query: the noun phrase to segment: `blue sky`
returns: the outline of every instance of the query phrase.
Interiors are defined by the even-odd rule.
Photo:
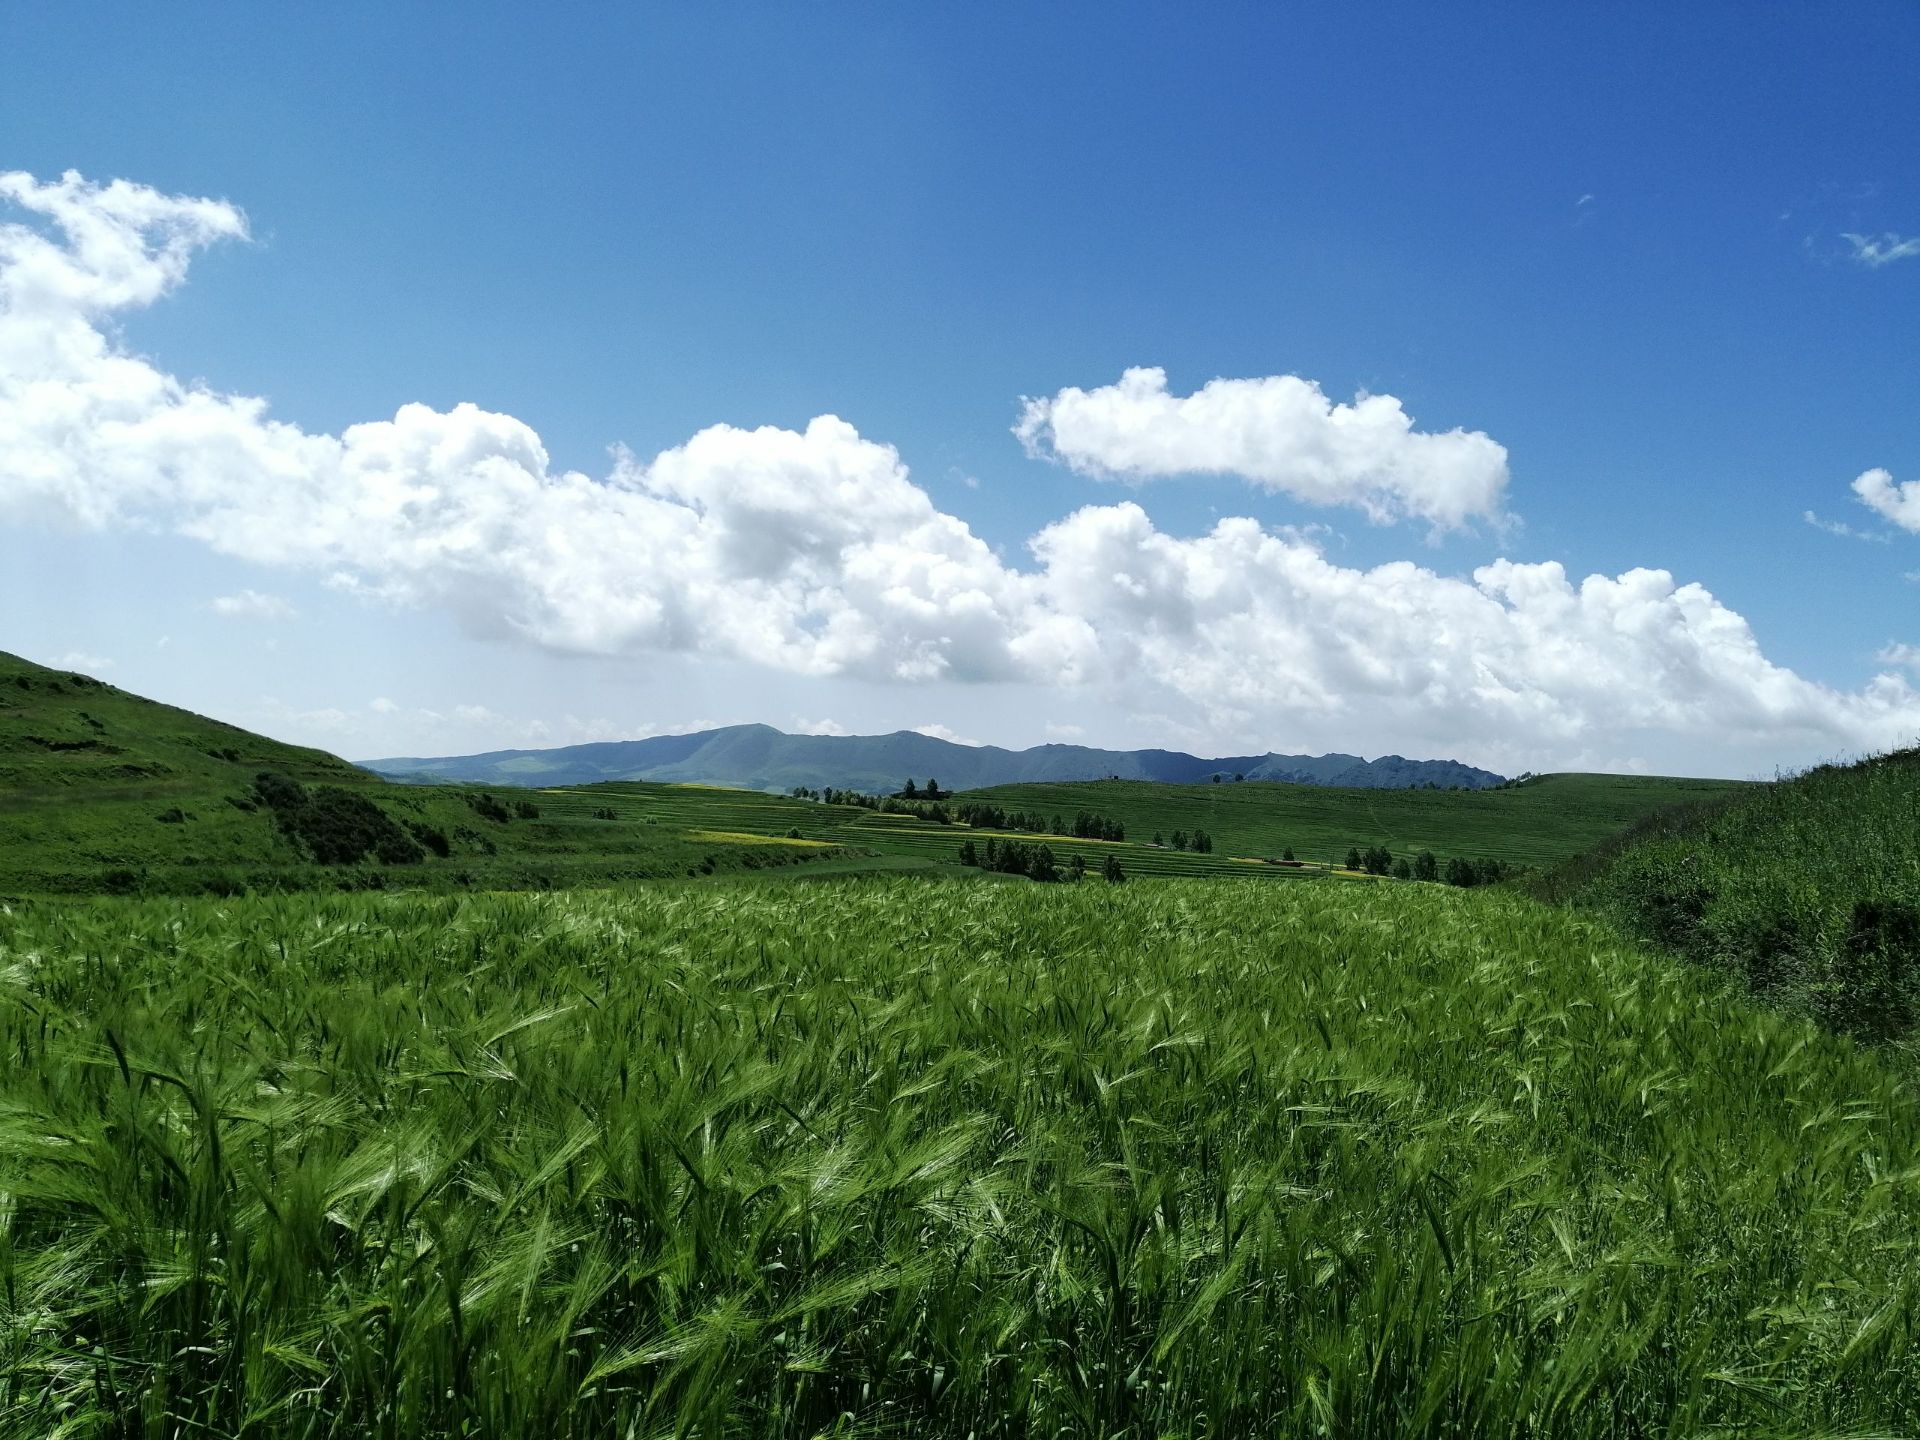
[[[1920,280],[1920,99],[1910,81],[1920,21],[1913,7],[1211,7],[597,7],[537,17],[522,7],[25,7],[1,19],[0,170],[228,201],[247,234],[208,231],[154,296],[81,317],[110,349],[211,396],[256,397],[309,438],[465,403],[537,431],[550,468],[649,492],[643,509],[538,503],[478,548],[511,560],[447,559],[450,521],[381,513],[360,469],[221,471],[217,506],[189,456],[153,460],[169,486],[128,489],[135,461],[49,427],[24,397],[34,355],[14,354],[14,459],[0,455],[0,513],[17,560],[0,573],[0,645],[40,659],[92,659],[124,686],[356,756],[557,742],[749,719],[867,731],[928,724],[983,741],[1454,754],[1504,770],[1579,766],[1749,774],[1920,737],[1914,653],[1920,514],[1916,362]],[[1505,451],[1470,499],[1380,481],[1414,463],[1388,438],[1313,485],[1298,477],[1338,422],[1274,419],[1279,376],[1318,383],[1330,407],[1391,395],[1419,435],[1480,434]],[[1147,402],[1118,383],[1131,368],[1158,367],[1172,403],[1218,380],[1247,382],[1207,409],[1155,409],[1165,444],[1136,448]],[[840,416],[855,437],[706,447],[680,470],[652,464],[715,425],[806,434],[818,415]],[[1074,440],[1057,406],[1030,448],[1012,434],[1023,404],[1076,389],[1106,406]],[[1565,600],[1474,578],[1499,561],[1564,567]],[[0,220],[60,244],[45,189]],[[455,499],[495,482],[438,462],[423,483]],[[837,504],[848,512],[798,559],[786,541]],[[1205,541],[1225,517],[1247,517],[1276,542]],[[1089,506],[1102,512],[1054,536],[1050,568],[1028,543]],[[1587,592],[1643,568],[1671,583]],[[611,552],[568,572],[588,538]]]

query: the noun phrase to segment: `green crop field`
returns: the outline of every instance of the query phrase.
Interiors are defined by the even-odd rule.
[[[11,1436],[1027,1436],[1898,1434],[1920,1426],[1913,1286],[1920,1269],[1920,1121],[1910,1089],[1876,1058],[1524,897],[1432,887],[1158,882],[1076,887],[859,879],[800,886],[664,884],[546,896],[315,896],[41,903],[0,913],[0,1433]]]
[[[1302,859],[1338,862],[1350,848],[1381,844],[1398,856],[1428,850],[1441,857],[1486,858],[1521,866],[1541,866],[1575,855],[1659,808],[1710,799],[1752,788],[1741,782],[1618,775],[1554,774],[1500,789],[1476,791],[1348,789],[1255,782],[1176,786],[1129,780],[1005,786],[967,793],[966,799],[1069,818],[1083,809],[1113,816],[1125,823],[1130,840],[1203,827],[1215,840],[1216,853],[1273,857],[1290,847]]]

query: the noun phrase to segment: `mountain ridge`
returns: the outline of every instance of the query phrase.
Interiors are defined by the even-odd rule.
[[[1425,787],[1481,789],[1502,783],[1505,776],[1449,759],[1415,760],[1391,753],[1371,759],[1337,752],[1319,756],[1273,753],[1209,758],[1158,748],[1121,751],[1050,742],[1020,750],[961,744],[907,729],[873,736],[792,735],[760,722],[627,741],[601,741],[543,749],[507,749],[460,756],[379,758],[358,762],[364,768],[393,780],[416,782],[470,781],[490,784],[550,787],[613,780],[640,780],[731,785],[747,789],[785,791],[797,786],[891,792],[908,778],[939,781],[943,790],[968,790],[1015,783],[1120,778],[1178,784],[1237,779],[1370,789]]]

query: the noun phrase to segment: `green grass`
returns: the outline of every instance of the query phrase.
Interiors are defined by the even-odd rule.
[[[593,822],[564,802],[537,820],[488,820],[469,803],[481,787],[396,786],[323,752],[288,745],[140,697],[82,675],[58,672],[0,653],[0,895],[86,895],[114,889],[165,894],[330,888],[509,889],[613,884],[641,878],[749,870],[815,863],[826,856],[694,838],[689,830],[729,829],[708,819],[671,825]],[[450,853],[414,864],[321,866],[279,827],[253,791],[262,771],[364,795],[396,822],[429,826],[447,837]],[[538,797],[506,791],[505,803]]]
[[[1514,866],[1543,866],[1583,852],[1609,835],[1663,807],[1714,798],[1750,788],[1741,782],[1619,775],[1555,774],[1508,788],[1481,791],[1359,790],[1255,782],[1178,786],[1131,781],[1014,785],[966,793],[963,799],[981,799],[1008,809],[1071,817],[1082,808],[1122,820],[1131,841],[1198,827],[1210,833],[1219,854],[1277,856],[1290,847],[1300,859],[1339,861],[1350,847],[1383,844],[1398,857],[1429,850],[1439,857],[1494,858]]]
[[[1715,988],[1710,975],[1621,946],[1593,921],[1516,896],[1418,886],[1162,882],[1066,887],[886,879],[783,886],[684,883],[548,896],[315,896],[29,905],[0,918],[0,1436],[177,1437],[1032,1436],[1904,1434],[1920,1428],[1914,1277],[1920,1274],[1920,1121],[1908,1086],[1868,1052]]]
[[[1920,1022],[1920,755],[1918,748],[1845,766],[1822,766],[1797,778],[1693,809],[1657,817],[1542,880],[1542,892],[1597,907],[1637,936],[1739,976],[1760,994],[1872,1039],[1887,1040],[1910,1034]]]

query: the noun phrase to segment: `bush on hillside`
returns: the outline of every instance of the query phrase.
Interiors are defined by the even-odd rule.
[[[470,807],[482,817],[499,824],[508,824],[512,818],[512,813],[505,804],[488,792],[477,795],[469,794],[465,797]]]
[[[370,856],[387,865],[418,863],[425,858],[422,847],[367,797],[336,787],[321,787],[309,792],[294,779],[265,772],[256,778],[256,794],[271,809],[282,832],[305,848],[319,864],[352,865]]]

